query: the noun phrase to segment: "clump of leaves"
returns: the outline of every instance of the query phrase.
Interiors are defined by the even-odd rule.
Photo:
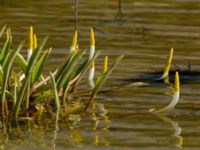
[[[101,52],[95,52],[95,41],[93,28],[90,32],[90,47],[89,56],[84,49],[84,51],[79,50],[77,45],[78,31],[75,31],[70,51],[67,58],[63,64],[46,76],[43,73],[43,69],[48,58],[51,52],[51,48],[46,49],[44,48],[48,38],[46,38],[38,44],[36,35],[33,30],[33,26],[29,28],[29,45],[27,57],[26,59],[20,52],[24,44],[23,42],[14,48],[12,42],[11,30],[5,26],[0,30],[0,39],[7,29],[7,36],[0,54],[0,85],[1,107],[1,114],[3,118],[13,118],[18,119],[25,116],[31,117],[34,112],[39,112],[39,118],[41,118],[42,113],[45,111],[51,114],[61,114],[65,116],[82,110],[84,107],[88,109],[94,98],[102,86],[106,79],[111,73],[115,67],[123,57],[121,55],[108,70],[107,67],[97,80],[94,87],[87,91],[90,97],[86,105],[81,100],[79,101],[70,100],[69,96],[73,95],[73,91],[77,88],[82,78],[88,71]],[[17,63],[20,68],[17,72],[14,68],[14,63]]]

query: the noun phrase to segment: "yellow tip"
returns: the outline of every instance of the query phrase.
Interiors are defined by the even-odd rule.
[[[91,68],[95,68],[95,62],[93,60],[91,67]]]
[[[37,46],[37,38],[35,33],[34,35],[33,48],[35,49]]]
[[[75,49],[77,44],[78,33],[77,29],[74,33],[74,35],[72,43],[72,48]]]
[[[95,41],[94,32],[93,28],[91,28],[90,33],[90,45],[93,46],[95,45]]]
[[[174,86],[175,92],[179,92],[180,90],[179,76],[179,73],[177,71],[175,74],[175,81]]]
[[[33,28],[34,27],[30,26],[29,31],[29,48],[32,49],[33,49]]]
[[[103,73],[105,73],[107,71],[108,65],[108,56],[105,56],[104,61]]]
[[[168,76],[171,64],[173,56],[174,49],[172,48],[171,47],[169,54],[167,61],[167,62],[166,66],[164,70],[163,77],[166,78]]]

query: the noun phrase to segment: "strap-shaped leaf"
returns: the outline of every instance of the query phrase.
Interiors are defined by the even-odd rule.
[[[1,38],[6,28],[6,25],[4,25],[1,30],[0,33],[0,38]]]
[[[26,71],[26,76],[28,76],[28,74],[32,74],[32,73],[37,62],[40,54],[47,40],[47,38],[45,38],[42,42],[41,44],[40,42],[40,44],[33,52],[28,62],[28,63]]]
[[[80,61],[85,52],[85,51],[81,53],[78,53],[69,63],[66,67],[65,69],[64,67],[64,71],[62,76],[59,82],[58,83],[58,90],[59,90],[63,87],[65,83],[69,78],[72,73],[73,73],[74,69],[75,67],[76,69],[76,66]]]
[[[60,82],[61,78],[63,78],[64,74],[66,71],[66,70],[70,64],[73,59],[78,56],[78,51],[72,51],[70,55],[69,56],[69,57],[59,70],[55,78],[56,82],[56,83]]]
[[[2,66],[0,64],[0,87],[4,86],[3,85],[3,78],[4,72]]]
[[[51,51],[51,49],[47,50],[46,50],[43,55],[42,55],[34,68],[34,70],[32,76],[32,83],[34,83],[40,76],[45,63],[47,58],[48,58],[49,55]]]
[[[9,77],[11,69],[12,66],[17,54],[20,50],[22,48],[22,44],[21,44],[18,46],[10,52],[9,56],[6,61],[4,66],[3,67],[4,72],[3,79],[3,84],[1,97],[2,103],[3,104],[2,107],[2,111],[5,110],[4,105],[6,105],[7,101],[6,103],[6,93],[5,95],[6,90]],[[2,113],[4,113],[3,111]]]
[[[10,41],[8,38],[4,44],[3,48],[0,54],[0,64],[2,64],[5,60],[7,56],[8,58],[8,54],[10,46]]]
[[[51,80],[51,84],[53,91],[54,95],[55,105],[58,112],[60,109],[60,99],[59,99],[57,87],[54,76],[51,72],[50,74]]]
[[[27,63],[23,56],[19,53],[17,53],[16,61],[20,66],[25,74],[25,71],[26,73]]]

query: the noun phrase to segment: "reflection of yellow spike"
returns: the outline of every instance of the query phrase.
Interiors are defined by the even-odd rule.
[[[169,72],[172,60],[173,55],[173,51],[174,51],[172,47],[170,50],[170,51],[167,61],[166,68],[165,66],[164,72],[161,78],[163,79],[164,78],[168,77]]]
[[[76,48],[78,35],[78,31],[76,30],[74,33],[74,35],[71,48],[74,50]]]
[[[95,145],[99,145],[99,138],[98,133],[96,136],[95,134],[94,141]]]
[[[95,66],[95,62],[93,61],[91,65],[91,69],[92,67],[94,70]]]
[[[44,106],[43,105],[39,105],[38,111],[39,115],[38,113],[38,119],[40,120],[43,112],[44,110]]]
[[[105,56],[104,61],[103,73],[105,73],[107,71],[108,65],[108,56]]]
[[[178,142],[177,144],[180,148],[183,144],[183,137],[179,136],[178,137]]]
[[[90,46],[94,46],[95,45],[95,41],[94,32],[93,28],[91,28],[90,33]]]
[[[33,28],[34,27],[30,26],[29,31],[29,49],[32,50],[33,50]]]
[[[35,33],[34,35],[33,48],[34,50],[37,46],[37,38]]]
[[[179,74],[180,73],[176,72],[175,77],[175,81],[174,88],[175,92],[179,92],[180,90],[179,76]]]

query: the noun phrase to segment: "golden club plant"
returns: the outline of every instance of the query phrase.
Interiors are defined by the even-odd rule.
[[[78,31],[75,31],[71,47],[68,55],[64,63],[60,65],[57,69],[51,72],[45,77],[43,73],[43,69],[46,61],[51,52],[51,48],[44,49],[47,38],[38,43],[36,35],[32,26],[29,29],[29,44],[27,56],[27,60],[20,52],[24,44],[23,42],[13,48],[11,32],[10,29],[5,26],[0,30],[0,36],[1,40],[4,32],[7,30],[7,36],[0,54],[0,83],[1,105],[1,114],[2,118],[12,118],[17,119],[26,116],[32,117],[30,113],[32,108],[36,108],[40,113],[40,119],[42,111],[45,111],[50,113],[54,112],[58,112],[64,116],[84,109],[96,95],[108,76],[119,62],[122,58],[122,56],[118,57],[111,67],[107,69],[103,72],[94,86],[88,93],[91,98],[85,103],[77,100],[75,104],[71,98],[72,97],[79,97],[78,92],[75,92],[83,76],[93,67],[93,75],[88,75],[93,81],[94,75],[94,60],[99,56],[100,52],[98,50],[95,54],[94,30],[91,28],[90,35],[90,48],[89,55],[87,55],[86,50],[80,50],[78,47]],[[15,71],[14,62],[21,68],[19,72]]]

